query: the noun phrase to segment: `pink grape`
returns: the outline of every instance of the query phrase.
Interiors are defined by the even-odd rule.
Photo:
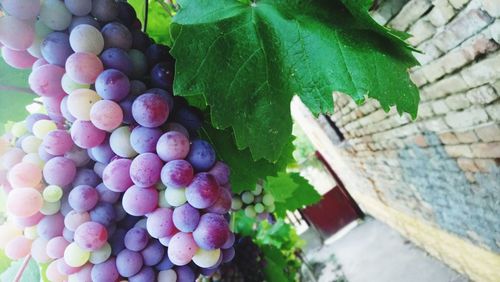
[[[124,238],[124,243],[126,248],[133,251],[140,251],[144,249],[148,243],[149,242],[149,238],[148,233],[145,229],[138,227],[134,227],[127,232]]]
[[[226,184],[229,183],[230,168],[224,163],[219,161],[218,160],[215,164],[208,172],[214,176],[219,184],[221,186]]]
[[[63,155],[71,150],[73,146],[73,142],[70,135],[67,131],[63,130],[56,130],[50,132],[44,137],[42,145],[48,153],[57,156]]]
[[[122,202],[124,210],[129,214],[135,216],[142,216],[147,214],[155,210],[157,206],[158,200],[158,191],[154,188],[142,188],[135,186],[133,186],[126,190],[123,196]]]
[[[0,157],[1,164],[5,169],[9,169],[15,165],[21,162],[25,154],[21,149],[17,148],[11,148],[2,155]]]
[[[149,128],[140,126],[136,126],[132,131],[130,137],[130,143],[133,149],[139,153],[152,153],[156,152],[156,146],[157,142],[162,135],[162,131],[157,128]]]
[[[186,136],[179,132],[174,131],[170,131],[162,135],[158,141],[156,149],[159,157],[164,161],[167,162],[174,160],[183,159],[188,155],[190,148],[189,140]]]
[[[172,216],[173,222],[178,230],[185,232],[193,232],[198,225],[200,218],[200,212],[189,204],[187,203],[183,205],[175,208]]]
[[[196,208],[201,209],[207,208],[211,206],[216,202],[219,197],[220,193],[220,189],[216,180],[215,177],[210,174],[206,173],[197,173],[194,178],[190,185],[186,189],[186,198],[189,204]]]
[[[59,272],[58,268],[57,267],[58,262],[56,261],[52,261],[48,266],[46,271],[46,275],[50,282],[62,282],[67,280],[67,277]]]
[[[8,14],[13,16],[19,19],[26,20],[33,19],[37,16],[40,11],[40,0],[2,0],[2,7]]]
[[[220,193],[219,197],[215,203],[207,209],[205,210],[212,213],[225,214],[229,212],[231,208],[232,198],[231,192],[225,189],[220,189]]]
[[[29,84],[32,90],[36,93],[41,96],[50,97],[61,97],[66,95],[61,85],[61,80],[65,72],[64,68],[54,65],[50,64],[46,64],[39,67],[33,70],[29,77]]]
[[[19,217],[13,216],[13,220],[16,225],[22,227],[27,227],[36,226],[41,220],[44,216],[44,215],[39,212],[38,212],[33,215],[26,217]]]
[[[43,175],[46,182],[51,185],[57,185],[61,187],[68,185],[74,180],[76,173],[76,167],[74,162],[67,158],[63,157],[54,157],[47,161],[43,170]]]
[[[42,97],[42,102],[50,117],[54,122],[58,123],[58,128],[62,128],[61,124],[65,121],[62,115],[61,108],[61,103],[63,99],[66,95],[64,96]]]
[[[51,239],[47,242],[46,249],[47,254],[50,258],[55,259],[63,258],[65,249],[70,243],[65,238],[61,236],[58,236]]]
[[[183,188],[188,186],[192,182],[194,175],[194,171],[190,163],[184,160],[174,160],[167,162],[164,166],[161,171],[161,179],[163,184],[168,187],[177,188]]]
[[[161,96],[157,94],[147,93],[136,98],[132,106],[132,114],[137,123],[143,126],[148,127],[157,127],[163,124],[167,119],[169,115],[169,109],[167,101]]]
[[[47,254],[46,248],[48,241],[42,238],[36,238],[32,243],[31,248],[31,252],[32,256],[36,262],[41,263],[46,263],[50,261],[51,259]]]
[[[77,146],[73,146],[71,150],[64,154],[64,157],[68,158],[74,162],[76,167],[82,167],[88,164],[90,160],[86,150],[82,149]]]
[[[65,227],[71,231],[75,231],[78,227],[79,226],[84,223],[90,221],[90,216],[88,212],[79,212],[72,210],[65,216],[64,221]]]
[[[98,76],[104,69],[103,65],[99,58],[95,54],[84,52],[77,52],[68,57],[66,64],[66,70],[70,78],[74,81],[78,83],[87,84],[94,84]]]
[[[98,128],[102,130],[110,132],[120,126],[123,120],[123,112],[120,106],[116,103],[110,100],[100,100],[93,105],[90,112],[90,119],[93,124]]]
[[[28,49],[34,41],[35,37],[35,33],[34,26],[29,23],[8,15],[0,17],[0,43],[11,49],[20,51]]]
[[[33,188],[19,188],[13,190],[8,194],[7,199],[6,206],[8,212],[15,216],[22,217],[28,217],[33,215],[40,211],[43,204],[43,200],[41,195],[38,191]]]
[[[163,163],[157,155],[153,153],[145,153],[136,157],[132,162],[130,169],[130,175],[132,180],[136,186],[141,187],[149,187],[154,185],[160,180],[160,176]]]
[[[103,182],[106,187],[112,191],[117,192],[123,192],[133,185],[133,183],[130,177],[130,173],[129,173],[132,161],[128,159],[118,159],[113,161],[107,165],[103,172]]]
[[[34,57],[26,51],[18,51],[10,49],[6,47],[2,47],[2,56],[7,64],[11,66],[12,67],[19,69],[27,69],[32,67],[33,65],[37,60],[38,59]]]
[[[37,186],[41,182],[42,178],[42,172],[40,168],[36,165],[31,163],[21,162],[12,167],[9,172],[8,178],[11,185],[14,188],[32,187],[33,188]]]
[[[34,62],[32,66],[32,70],[34,70],[44,65],[47,65],[48,63],[45,59],[41,58],[38,59]]]
[[[15,238],[8,242],[5,248],[5,255],[11,259],[13,260],[17,260],[25,257],[30,253],[32,241],[22,236],[20,236]]]
[[[80,248],[90,251],[95,251],[101,248],[106,242],[108,238],[108,234],[106,228],[102,224],[95,222],[86,222],[79,226],[75,232],[74,239]]]
[[[201,216],[200,221],[197,228],[193,233],[194,240],[195,240],[198,246],[206,250],[212,250],[217,249],[222,247],[227,240],[229,235],[229,227],[227,222],[223,215],[216,214],[212,213],[207,213]]]
[[[97,128],[89,121],[76,120],[73,124],[70,131],[71,132],[71,136],[75,144],[80,147],[86,149],[98,146],[103,142],[106,137],[106,133],[103,131]]]
[[[196,243],[191,233],[187,233],[179,232],[172,237],[169,243],[168,252],[168,256],[171,262],[176,265],[180,266],[187,265],[192,259],[199,247]]]
[[[174,224],[172,219],[173,211],[168,208],[158,208],[153,212],[148,215],[147,222],[147,229],[150,235],[154,238],[158,238],[165,237],[173,233],[174,229]]]
[[[81,267],[72,267],[67,264],[64,260],[63,258],[60,258],[56,260],[57,264],[57,268],[59,272],[60,273],[64,275],[69,275],[74,274],[78,272],[83,268]]]
[[[88,282],[92,281],[91,278],[92,265],[90,264],[85,264],[85,265],[81,267],[81,269],[77,272],[69,276],[70,281],[83,281]]]

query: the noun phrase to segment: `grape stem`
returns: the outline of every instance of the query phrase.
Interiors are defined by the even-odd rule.
[[[31,254],[30,254],[26,256],[23,262],[23,263],[17,273],[13,281],[14,282],[20,282],[23,274],[26,269],[30,259],[31,259]]]
[[[149,0],[143,0],[145,1],[144,14],[144,21],[143,32],[147,32],[148,17],[149,11]]]

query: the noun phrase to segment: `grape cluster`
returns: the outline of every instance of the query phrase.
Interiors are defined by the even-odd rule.
[[[168,47],[155,43],[143,32],[134,10],[127,2],[110,0],[0,0],[4,15],[0,17],[0,40],[3,59],[14,68],[33,68],[29,78],[29,86],[40,98],[47,113],[30,114],[25,120],[14,124],[11,133],[0,139],[0,184],[8,194],[6,205],[10,220],[0,227],[0,245],[10,259],[20,259],[30,254],[37,262],[48,263],[47,275],[50,281],[118,281],[124,278],[130,281],[194,281],[199,274],[210,276],[223,264],[234,258],[234,235],[229,228],[229,212],[231,208],[231,191],[228,166],[217,160],[213,146],[196,136],[203,119],[198,110],[188,105],[184,99],[171,96],[175,61],[170,55]]]
[[[232,210],[236,211],[243,210],[246,216],[252,218],[258,217],[260,219],[267,219],[270,213],[274,212],[275,209],[274,198],[270,193],[264,191],[262,184],[257,184],[254,190],[250,191],[243,191],[238,194],[234,194],[233,197],[231,206]]]

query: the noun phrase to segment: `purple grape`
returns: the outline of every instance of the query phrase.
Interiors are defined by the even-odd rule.
[[[136,98],[132,106],[132,114],[137,123],[143,126],[148,127],[157,127],[162,125],[167,119],[169,114],[169,110],[167,101],[159,95],[150,93],[146,93]]]
[[[113,205],[113,206],[115,210],[116,216],[116,221],[121,221],[127,217],[127,213],[124,209],[122,204],[119,202],[118,202]]]
[[[147,73],[149,69],[147,64],[145,55],[140,51],[135,49],[131,49],[127,52],[132,62],[133,68],[133,73],[132,71],[131,77],[138,79],[143,78]]]
[[[143,265],[143,258],[140,253],[128,250],[129,249],[124,249],[117,255],[116,259],[116,263],[117,269],[120,275],[127,278],[133,276],[139,272]]]
[[[132,130],[130,138],[130,142],[133,149],[140,154],[145,153],[154,153],[156,150],[156,145],[158,141],[162,134],[162,131],[157,128],[150,128],[139,126]]]
[[[99,197],[100,201],[109,203],[113,204],[117,202],[119,199],[121,195],[121,194],[110,190],[103,184],[105,183],[100,183],[100,184],[96,186],[96,189],[99,194]]]
[[[235,249],[231,247],[232,248],[227,249],[223,249],[222,252],[222,263],[226,263],[231,261],[234,258],[235,254]]]
[[[152,237],[157,238],[165,237],[172,234],[175,229],[174,224],[172,220],[173,211],[168,208],[158,208],[153,212],[149,214],[147,219],[146,226],[147,230]]]
[[[150,241],[146,247],[141,252],[143,258],[144,264],[145,265],[149,266],[153,266],[159,263],[162,259],[165,253],[165,247],[157,240],[150,240]]]
[[[170,65],[166,63],[159,63],[155,65],[150,74],[152,83],[153,86],[156,87],[167,90],[172,90],[173,86],[174,76],[174,69],[173,65]]]
[[[133,40],[133,43],[132,48],[135,49],[142,51],[140,52],[145,52],[146,50],[152,43],[151,39],[143,32],[139,30],[136,29],[131,31]]]
[[[104,140],[106,136],[105,132],[97,128],[89,121],[76,120],[72,125],[71,130],[71,135],[73,140],[75,144],[81,148],[88,149],[100,145]]]
[[[124,249],[125,249],[124,240],[127,231],[123,229],[119,228],[118,228],[111,237],[109,241],[110,244],[112,249],[112,254],[116,256],[117,255]]]
[[[91,13],[98,21],[103,22],[109,22],[115,20],[118,16],[119,12],[118,8],[118,4],[113,0],[93,0],[92,3],[92,8]]]
[[[118,14],[118,18],[122,24],[130,28],[135,21],[137,17],[136,13],[134,9],[129,3],[125,2],[118,2],[118,9],[119,13]]]
[[[92,221],[99,223],[105,226],[110,226],[114,221],[116,217],[116,213],[114,208],[112,204],[104,202],[99,202],[90,212],[90,216]]]
[[[117,22],[112,22],[107,24],[102,28],[101,32],[103,36],[104,40],[104,49],[113,48],[120,48],[124,50],[129,50],[132,46],[132,35],[125,25]]]
[[[177,276],[177,282],[191,282],[195,281],[196,277],[194,272],[190,266],[187,265],[185,266],[176,267],[175,269]]]
[[[147,214],[155,210],[157,206],[158,202],[158,191],[154,188],[142,188],[135,186],[133,186],[126,190],[123,196],[122,203],[124,209],[128,214],[136,216],[142,216]]]
[[[106,167],[106,165],[98,162],[97,161],[94,165],[93,169],[96,174],[100,176],[102,179],[103,175],[103,172]]]
[[[123,123],[127,124],[131,124],[135,123],[135,121],[132,114],[132,108],[133,102],[135,99],[134,97],[130,97],[130,96],[126,98],[119,103],[121,108],[122,108],[123,114]]]
[[[39,146],[38,150],[38,154],[43,161],[47,161],[46,162],[55,157],[55,156],[48,153],[43,146]],[[76,171],[75,172],[76,174]]]
[[[153,153],[143,153],[136,157],[132,162],[130,169],[130,175],[132,180],[136,186],[141,187],[149,187],[154,185],[160,180],[160,176],[163,163],[157,155]]]
[[[167,254],[165,254],[163,258],[155,267],[157,271],[161,271],[165,270],[172,269],[174,265],[170,260]]]
[[[174,61],[169,52],[169,48],[167,46],[156,44],[151,44],[147,49],[145,53],[146,56],[148,61],[148,64],[151,68],[157,64],[161,62],[166,61],[173,63],[173,61]]]
[[[96,161],[101,163],[108,164],[115,155],[111,148],[109,144],[109,134],[102,143],[98,146],[89,149],[89,154],[91,153]]]
[[[93,170],[85,168],[81,168],[80,170],[79,168],[74,179],[72,183],[72,186],[77,187],[75,186],[84,185],[88,185],[94,187],[98,185],[100,181],[100,178]]]
[[[92,17],[90,16],[83,16],[79,17],[73,17],[72,21],[69,27],[68,28],[69,33],[77,26],[83,24],[91,25],[92,26],[99,30],[101,29],[101,28],[100,24]]]
[[[206,209],[206,211],[213,213],[221,214],[225,214],[229,212],[231,208],[232,198],[231,192],[225,189],[220,189],[220,193],[219,197],[215,203],[213,205]]]
[[[67,185],[71,183],[74,179],[76,174],[76,167],[74,162],[67,158],[63,157],[54,157],[47,161],[43,169],[43,175],[46,182],[51,185],[57,185],[62,187]]]
[[[40,221],[37,226],[37,232],[38,236],[46,240],[49,240],[55,237],[63,235],[64,223],[64,216],[60,213],[56,213],[56,214],[43,217]]]
[[[98,201],[99,195],[96,189],[90,186],[86,185],[81,185],[72,189],[68,197],[68,201],[70,205],[75,211],[80,212],[84,212],[89,211],[94,208]]]
[[[213,167],[208,172],[214,176],[219,184],[220,186],[227,184],[229,181],[230,169],[225,163],[218,161],[217,161]]]
[[[73,146],[73,148],[68,152],[64,154],[64,157],[71,160],[75,163],[76,167],[82,167],[88,164],[90,160],[90,158],[87,152],[87,150],[80,148],[77,146]]]
[[[122,219],[121,219],[119,223],[121,227],[122,227],[128,230],[134,227],[141,218],[142,217],[130,216],[132,215],[127,215]]]
[[[89,221],[82,224],[77,228],[75,232],[74,239],[75,243],[81,248],[88,251],[95,251],[101,248],[106,242],[108,238],[108,234],[106,228],[101,223],[93,222]]]
[[[203,122],[202,114],[196,108],[187,106],[180,107],[176,101],[177,108],[172,119],[185,127],[188,131],[191,136],[196,136],[197,132],[202,126]]]
[[[198,173],[194,178],[190,185],[186,189],[186,198],[189,204],[194,207],[200,209],[207,208],[211,206],[216,202],[219,197],[220,193],[220,189],[214,176],[210,174],[206,173]]]
[[[116,159],[109,163],[104,170],[102,179],[105,186],[112,191],[117,192],[123,192],[133,185],[133,183],[130,177],[130,168],[132,161],[128,159]]]
[[[183,205],[175,208],[172,216],[175,227],[179,230],[183,232],[193,232],[198,225],[200,218],[200,214],[198,210],[187,203]]]
[[[135,275],[129,278],[129,282],[146,282],[155,281],[156,277],[156,275],[153,269],[150,267],[145,266]]]
[[[133,72],[133,64],[131,59],[127,52],[119,48],[111,48],[104,50],[100,56],[102,62],[105,69],[115,69],[120,71],[128,76],[131,76]]]
[[[73,142],[69,133],[65,130],[55,130],[48,133],[43,139],[42,145],[47,152],[53,155],[60,156],[71,150],[73,146]],[[22,138],[17,139],[22,141]]]
[[[194,239],[199,247],[208,250],[212,250],[217,249],[222,247],[227,240],[229,235],[229,227],[227,222],[223,215],[216,214],[212,213],[207,213],[201,216],[198,226],[193,233]]]
[[[157,88],[151,88],[153,89],[149,89],[145,92],[161,95],[164,99],[165,98],[168,104],[169,108],[170,109],[174,109],[174,98],[172,94],[167,91],[163,89]]]
[[[84,16],[90,13],[91,11],[92,5],[92,1],[90,0],[64,0],[66,6],[71,13],[76,16]]]
[[[185,127],[178,123],[174,122],[170,122],[166,124],[165,123],[164,129],[168,131],[176,131],[181,133],[187,137],[189,140],[190,135],[188,131]]]
[[[186,160],[190,162],[193,167],[197,172],[210,170],[214,166],[216,159],[216,155],[214,150],[212,146],[207,142],[203,140],[198,139],[193,141],[188,155],[187,154]]]
[[[68,34],[61,32],[53,32],[48,35],[45,38],[42,42],[40,47],[42,55],[46,61],[52,64],[64,67],[67,59],[73,52],[69,42],[69,38]]]
[[[69,242],[75,241],[74,240],[74,232],[66,228],[63,228],[63,232],[62,236]]]
[[[158,141],[156,146],[156,150],[158,155],[163,161],[168,162],[173,160],[177,160],[184,159],[189,154],[190,146],[188,138],[180,132],[171,131],[162,135]]]
[[[163,167],[161,171],[161,179],[163,184],[168,187],[177,188],[183,188],[188,186],[192,182],[194,175],[194,171],[190,163],[184,160],[173,160],[166,163]]]
[[[130,83],[130,87],[129,96],[134,97],[138,96],[143,93],[145,93],[147,88],[146,84],[139,80],[131,80]]]
[[[104,99],[116,101],[120,101],[124,99],[128,95],[130,88],[130,82],[126,75],[118,70],[113,69],[109,69],[102,72],[97,78],[95,85],[97,93]]]
[[[136,227],[135,227],[127,231],[127,232],[124,239],[124,243],[126,248],[132,251],[134,251],[138,252],[143,250],[147,245],[149,241],[149,237],[148,233],[145,229]]]
[[[235,237],[234,233],[230,232],[229,233],[228,238],[224,244],[221,248],[223,249],[227,249],[232,247],[233,246],[235,241]]]
[[[119,274],[116,265],[116,258],[112,257],[102,263],[98,264],[97,264],[92,267],[91,276],[93,282],[102,282],[117,281],[119,277]]]

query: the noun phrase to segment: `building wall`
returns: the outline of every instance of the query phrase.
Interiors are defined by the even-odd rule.
[[[329,148],[330,160],[349,190],[367,212],[390,224],[456,269],[468,275],[475,280],[500,281],[500,126],[500,0],[410,0],[387,0],[380,3],[373,15],[377,21],[414,35],[408,41],[424,53],[415,55],[422,65],[410,70],[412,79],[420,89],[421,101],[417,120],[412,120],[406,115],[400,116],[394,109],[386,114],[374,100],[358,107],[347,95],[334,94],[336,112],[331,118],[347,139],[342,144]]]

